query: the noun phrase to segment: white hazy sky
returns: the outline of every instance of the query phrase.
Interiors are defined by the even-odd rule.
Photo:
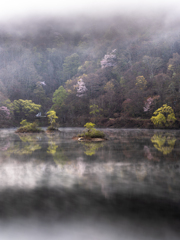
[[[98,15],[99,14],[108,14],[114,12],[133,12],[131,10],[147,12],[145,11],[154,12],[160,11],[166,9],[167,9],[171,12],[172,11],[178,12],[180,8],[180,0],[119,0],[2,0],[0,8],[0,20],[4,20],[20,18],[22,17],[54,15],[66,15],[66,16],[80,13],[93,15],[94,14]]]

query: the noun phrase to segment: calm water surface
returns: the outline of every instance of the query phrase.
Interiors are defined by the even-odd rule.
[[[15,129],[0,129],[0,239],[4,240],[9,239],[27,240],[32,239],[45,240],[53,239],[77,240],[85,239],[89,240],[144,239],[179,239],[180,233],[180,131],[141,130],[137,129],[103,129],[109,141],[97,143],[89,143],[73,141],[72,137],[83,131],[81,128],[59,128],[60,132],[52,134],[15,134]]]

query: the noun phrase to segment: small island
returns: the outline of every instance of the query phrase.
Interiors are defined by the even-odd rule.
[[[89,122],[84,125],[85,129],[86,130],[82,132],[84,133],[78,134],[78,136],[73,137],[73,140],[83,141],[87,141],[92,142],[90,141],[98,142],[108,140],[105,137],[105,136],[104,132],[103,132],[99,130],[95,129],[95,124],[90,122]]]
[[[45,132],[40,128],[38,126],[38,125],[37,121],[32,122],[34,123],[27,122],[26,118],[25,120],[23,120],[20,122],[21,126],[21,127],[16,130],[16,133],[36,133]]]

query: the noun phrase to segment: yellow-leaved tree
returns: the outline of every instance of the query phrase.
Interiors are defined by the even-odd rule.
[[[56,112],[53,110],[51,110],[47,112],[47,116],[50,124],[52,124],[47,128],[50,130],[55,130],[56,128],[55,129],[56,123],[56,119],[59,117],[56,116]]]
[[[140,90],[144,90],[147,86],[147,82],[145,78],[143,77],[145,76],[140,76],[136,77],[136,85]]]
[[[153,114],[153,115],[156,115],[151,117],[151,120],[155,126],[160,127],[169,127],[173,125],[176,120],[175,116],[174,111],[171,107],[166,104],[165,103],[162,107],[157,109]]]

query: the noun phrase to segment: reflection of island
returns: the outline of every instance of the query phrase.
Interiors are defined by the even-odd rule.
[[[155,133],[151,139],[152,144],[153,143],[155,148],[159,151],[160,151],[165,155],[169,154],[170,153],[171,153],[174,148],[174,147],[176,140],[175,136],[174,136],[170,133],[164,133],[166,134],[160,133],[156,133],[156,135]]]
[[[37,137],[33,135],[23,135],[19,134],[19,137],[22,142],[14,142],[14,145],[10,146],[6,151],[6,153],[9,157],[12,154],[24,155],[25,154],[31,154],[36,150],[42,149],[41,148],[41,147],[37,142]]]
[[[87,142],[82,142],[83,145],[85,149],[84,153],[89,156],[91,156],[95,154],[98,149],[104,146],[104,143],[102,142],[89,142],[85,143]]]
[[[64,152],[64,150],[60,148],[58,148],[56,152],[56,154],[54,154],[53,158],[55,163],[58,165],[61,164],[65,164],[66,163],[68,159]]]
[[[54,136],[52,135],[47,135],[48,137],[48,146],[49,144],[47,151],[47,153],[52,154],[50,155],[55,155],[56,154],[56,150],[58,147],[55,142]]]
[[[47,153],[54,155],[56,154],[56,150],[58,147],[54,142],[50,142],[50,144],[48,141],[49,145],[47,151]]]
[[[67,158],[66,155],[65,155],[63,150],[56,145],[56,141],[54,140],[56,140],[54,135],[48,135],[48,146],[49,144],[47,151],[47,153],[52,155],[53,157],[54,162],[58,165],[59,164],[61,164],[65,162],[66,160],[67,162]]]

